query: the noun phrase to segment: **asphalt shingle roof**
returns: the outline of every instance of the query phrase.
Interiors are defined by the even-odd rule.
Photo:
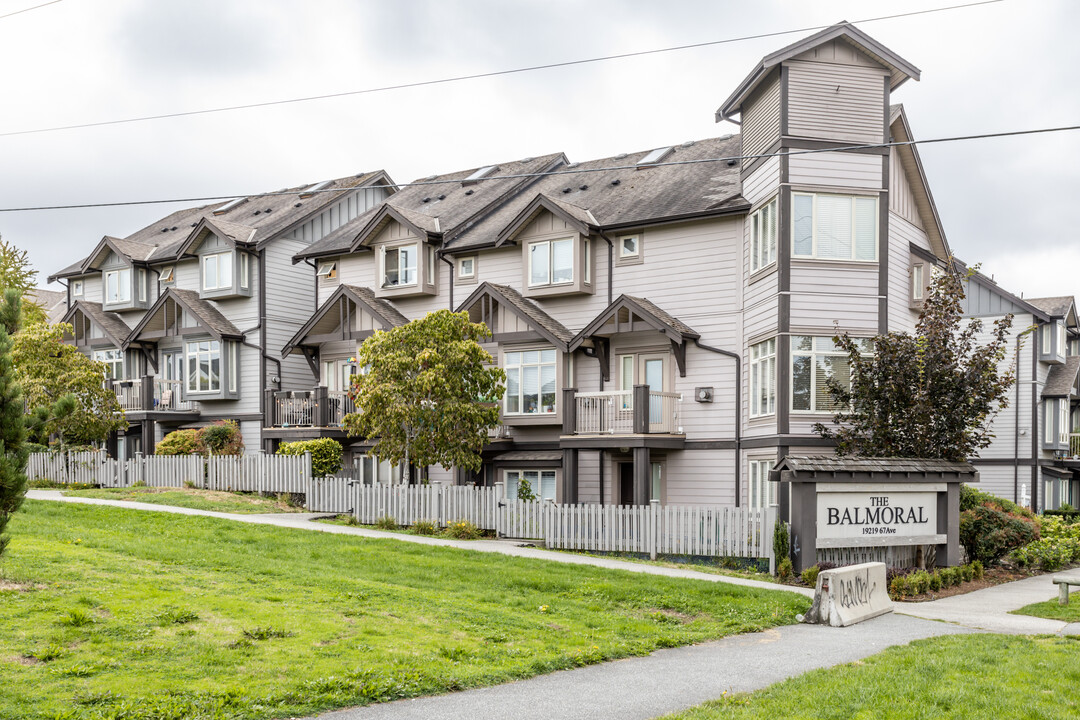
[[[376,297],[375,292],[366,287],[345,284],[341,286],[359,297],[373,310],[380,315],[387,324],[396,327],[407,324],[409,320],[386,300]]]
[[[778,467],[796,472],[819,473],[865,473],[869,472],[886,473],[947,473],[974,474],[977,470],[969,463],[934,459],[824,456],[804,457],[789,456],[780,461]]]
[[[1066,363],[1052,366],[1047,376],[1042,395],[1044,397],[1068,397],[1076,383],[1078,373],[1080,373],[1080,356],[1071,356],[1066,358]]]
[[[131,333],[131,329],[118,314],[104,311],[101,303],[92,302],[80,300],[76,302],[69,313],[77,310],[81,311],[90,318],[93,323],[103,330],[107,337],[118,343],[123,343]]]
[[[517,290],[509,286],[487,283],[489,288],[528,318],[532,323],[543,328],[564,343],[569,343],[576,335],[534,303],[520,294]]]
[[[209,302],[202,299],[197,291],[173,288],[169,288],[168,292],[177,298],[193,312],[204,324],[215,332],[222,336],[241,337],[241,332],[220,311]]]
[[[1066,315],[1074,302],[1073,296],[1059,296],[1057,297],[1031,298],[1025,298],[1026,302],[1054,317],[1062,317]]]

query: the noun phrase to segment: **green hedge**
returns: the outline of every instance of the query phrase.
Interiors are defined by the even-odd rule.
[[[319,439],[282,443],[277,451],[277,455],[302,455],[306,452],[310,452],[312,457],[312,472],[315,477],[331,476],[342,468],[342,459],[343,453],[341,443],[328,437]]]
[[[197,454],[202,454],[203,450],[200,438],[200,431],[196,429],[187,429],[172,432],[166,435],[155,447],[155,455],[166,456]]]

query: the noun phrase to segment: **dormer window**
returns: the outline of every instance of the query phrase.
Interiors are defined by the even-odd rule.
[[[418,248],[416,244],[383,249],[383,260],[382,287],[399,287],[416,285],[418,280],[417,270],[418,256]]]
[[[233,280],[232,251],[204,255],[202,259],[203,279],[203,290],[210,291],[228,289],[232,287]]]
[[[164,266],[160,272],[159,281],[164,284],[170,284],[175,282],[175,266]]]
[[[1053,364],[1059,364],[1065,362],[1066,352],[1066,331],[1063,320],[1056,320],[1043,325],[1039,329],[1040,357],[1041,361]]]
[[[80,298],[84,296],[84,280],[73,280],[71,283],[71,293],[73,297]]]
[[[317,277],[321,280],[332,280],[337,278],[337,260],[333,261],[320,262],[317,269]]]
[[[530,243],[528,251],[529,259],[529,287],[538,287],[572,283],[574,278],[574,265],[573,238],[561,238],[563,239],[541,241]]]
[[[119,304],[131,302],[131,268],[122,268],[124,269],[110,270],[105,272],[105,292],[106,304]]]

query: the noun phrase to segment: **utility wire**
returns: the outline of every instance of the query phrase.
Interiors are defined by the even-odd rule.
[[[52,0],[48,2],[31,7],[1,15],[0,16],[0,20],[20,14],[28,12],[54,4],[61,2],[63,0]]]
[[[178,112],[26,130],[0,132],[0,138],[134,123],[139,122],[218,113],[299,103],[436,85],[557,68],[678,51],[825,29],[833,25],[814,26],[670,47],[638,51],[503,70],[349,91],[296,98]],[[975,2],[876,17],[853,21],[855,23],[867,23],[967,8],[998,3],[1005,0],[982,0]]]
[[[1080,125],[1065,126],[945,137],[921,140],[895,141],[883,143],[849,145],[810,149],[786,150],[779,152],[729,156],[649,163],[646,168],[725,162],[734,162],[774,157],[886,148],[1032,135],[1080,130]],[[0,208],[0,213],[112,207],[163,204],[205,202],[230,199],[270,197],[303,194],[342,193],[352,189],[340,187],[320,190],[297,189],[286,191],[267,192],[248,195],[221,195],[167,199],[43,206]],[[541,178],[554,176],[599,173],[621,170],[635,170],[640,167],[635,164],[621,164],[593,168],[567,167],[557,170],[542,172],[493,175],[480,179],[474,182],[488,182],[496,180]],[[430,186],[461,183],[462,178],[421,180],[409,183],[378,185],[363,185],[365,189],[385,188],[390,189],[400,189],[405,187]]]

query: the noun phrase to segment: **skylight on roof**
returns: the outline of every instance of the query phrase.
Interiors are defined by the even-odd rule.
[[[310,197],[317,192],[326,188],[332,184],[333,180],[325,180],[309,187],[303,190],[300,196],[302,198]]]
[[[246,201],[247,197],[241,197],[231,200],[213,211],[213,215],[221,215],[236,207]]]
[[[493,165],[482,167],[475,171],[462,181],[465,184],[476,182],[493,174],[499,169],[498,166]]]
[[[658,148],[650,152],[635,164],[638,166],[651,165],[659,162],[672,152],[674,148],[670,146]]]

